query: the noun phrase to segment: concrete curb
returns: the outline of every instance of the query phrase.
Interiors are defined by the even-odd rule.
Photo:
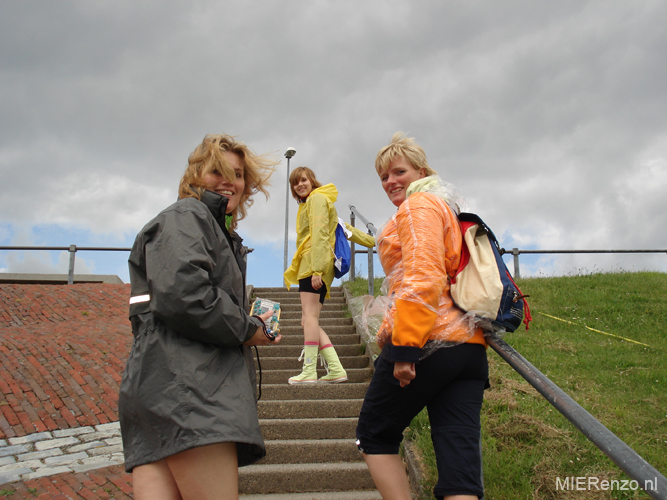
[[[107,424],[58,430],[31,434],[27,436],[0,440],[0,484],[51,476],[67,472],[78,473],[110,466],[120,465],[124,463],[119,421]]]

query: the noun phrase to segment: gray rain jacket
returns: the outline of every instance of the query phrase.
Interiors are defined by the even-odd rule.
[[[119,397],[119,414],[125,457],[125,468],[129,472],[136,466],[154,462],[194,447],[223,442],[237,442],[239,466],[252,464],[266,455],[259,427],[256,403],[256,376],[250,348],[241,344],[251,338],[262,323],[260,319],[249,316],[245,288],[245,251],[240,237],[228,233],[223,223],[228,199],[211,191],[205,191],[201,201],[191,198],[181,199],[163,211],[143,228],[136,238],[129,260],[131,287],[130,312],[134,341],[121,382]]]

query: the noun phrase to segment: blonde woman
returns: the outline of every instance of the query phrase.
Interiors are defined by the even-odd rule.
[[[297,249],[290,267],[284,273],[285,282],[288,288],[293,284],[298,284],[302,309],[302,325],[304,332],[304,360],[302,372],[288,380],[288,384],[329,383],[338,383],[346,381],[348,377],[327,334],[319,325],[319,317],[325,299],[330,297],[330,290],[334,277],[334,254],[335,232],[338,222],[338,216],[334,205],[338,195],[336,187],[332,184],[322,185],[317,179],[313,171],[307,167],[297,167],[290,175],[291,192],[299,205],[297,216]],[[368,247],[374,247],[374,238],[347,224],[347,230],[352,231],[351,240]],[[316,368],[318,353],[324,359],[327,373],[318,380]]]
[[[485,339],[481,330],[465,320],[465,314],[453,304],[449,290],[449,279],[457,269],[461,256],[462,237],[457,218],[459,198],[454,187],[443,182],[429,165],[422,147],[400,133],[395,133],[391,142],[377,153],[375,166],[383,189],[397,210],[377,237],[379,258],[385,272],[391,303],[376,338],[383,351],[376,361],[374,374],[361,409],[357,430],[357,442],[377,487],[385,500],[411,500],[408,478],[398,453],[403,431],[423,408],[427,407],[439,477],[433,493],[436,499],[471,500],[484,496],[481,477],[480,416],[484,390],[488,385],[488,368]]]
[[[129,260],[131,286],[130,313],[134,342],[121,383],[119,398],[119,413],[127,472],[133,472],[134,499],[139,500],[238,499],[238,467],[254,463],[266,454],[258,422],[255,389],[255,368],[249,346],[275,344],[281,337],[273,339],[264,326],[265,317],[250,317],[245,291],[246,249],[236,231],[237,224],[245,215],[255,193],[267,194],[266,187],[276,161],[268,157],[258,156],[242,143],[227,135],[208,135],[189,157],[188,165],[179,185],[179,200],[164,210],[144,227],[136,238]]]

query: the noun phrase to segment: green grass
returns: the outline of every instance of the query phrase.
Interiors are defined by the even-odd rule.
[[[351,280],[343,281],[342,285],[346,287],[350,292],[353,296],[368,295],[368,280],[364,278],[356,277],[355,280]],[[374,295],[377,296],[380,294],[381,287],[384,279],[383,277],[376,277],[374,280]]]
[[[523,328],[504,336],[506,341],[603,424],[663,474],[667,473],[667,367],[665,363],[667,348],[667,275],[662,273],[619,273],[524,279],[517,282],[528,298],[534,320],[528,331]],[[584,436],[493,351],[488,349],[491,389],[486,391],[482,415],[485,488],[487,500],[503,499],[602,498],[609,499],[650,498],[644,491],[556,491],[556,479],[574,476],[594,476],[604,480],[628,479],[615,464]],[[427,416],[424,411],[413,422],[406,435],[417,443],[426,469],[426,492],[431,490],[436,477]],[[641,342],[647,346],[623,340],[619,337]]]

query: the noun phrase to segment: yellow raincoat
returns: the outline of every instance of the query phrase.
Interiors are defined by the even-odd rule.
[[[336,187],[331,183],[312,190],[305,203],[299,205],[296,224],[297,238],[297,248],[290,267],[284,272],[284,279],[287,289],[301,279],[316,275],[320,276],[327,287],[326,299],[330,296],[330,290],[334,277],[334,256],[333,249],[335,242],[335,232],[338,221],[338,216],[334,204],[337,199],[338,193]],[[375,243],[374,238],[345,223],[348,230],[352,231],[351,241],[369,247],[373,247]]]

